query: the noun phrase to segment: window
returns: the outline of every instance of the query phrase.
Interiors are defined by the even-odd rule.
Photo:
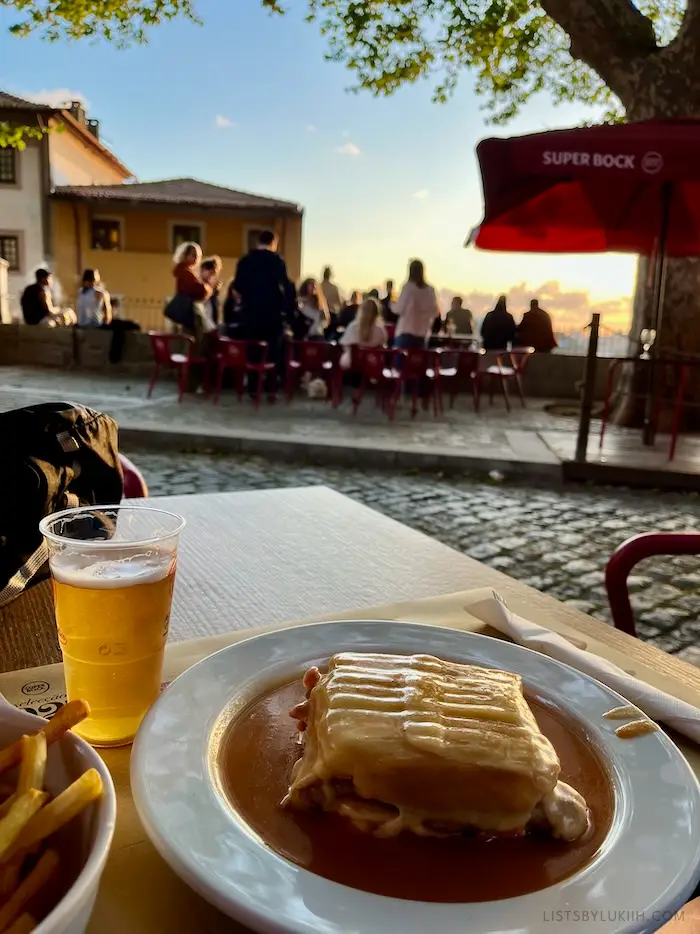
[[[9,265],[9,270],[15,272],[20,271],[20,244],[18,235],[10,235],[0,234],[0,257],[6,260]]]
[[[180,245],[187,242],[193,242],[202,245],[203,238],[202,233],[202,226],[194,224],[185,224],[177,223],[172,225],[172,249],[174,253]]]
[[[114,220],[93,218],[91,222],[91,248],[97,250],[118,251],[123,248],[122,226],[120,220]]]
[[[0,148],[0,184],[17,185],[17,151],[13,148]]]
[[[256,249],[258,246],[259,235],[263,232],[263,228],[254,228],[248,227],[246,230],[246,250],[249,251]]]

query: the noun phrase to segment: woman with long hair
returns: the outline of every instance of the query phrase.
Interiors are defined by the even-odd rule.
[[[218,256],[214,255],[203,260],[200,265],[200,274],[202,281],[211,288],[211,295],[207,302],[207,307],[212,321],[214,325],[218,326],[220,317],[219,298],[222,287],[221,277],[222,265],[222,259]]]
[[[87,269],[83,272],[81,288],[77,297],[76,308],[78,325],[83,328],[95,328],[110,324],[112,319],[112,308],[109,294],[101,284],[100,275],[98,269]]]
[[[394,342],[395,348],[399,350],[406,349],[424,348],[436,317],[440,317],[440,311],[435,290],[425,279],[424,264],[419,260],[414,260],[410,263],[408,280],[402,290],[401,295],[394,308],[394,312],[398,317]]]
[[[355,319],[349,325],[340,340],[340,344],[345,348],[340,361],[341,368],[350,369],[352,356],[351,347],[355,345],[362,347],[381,347],[386,343],[387,337],[385,328],[380,318],[380,304],[374,299],[366,299],[362,304]]]
[[[202,260],[202,251],[200,245],[192,242],[185,242],[176,249],[173,257],[175,285],[175,295],[165,308],[165,315],[197,339],[198,345],[205,330],[204,323],[206,314],[202,304],[209,300],[212,294],[212,287],[204,282],[199,272],[198,267]]]
[[[326,329],[330,324],[330,315],[323,294],[319,288],[316,279],[308,278],[301,284],[299,292],[299,309],[307,325],[306,339],[324,339]]]

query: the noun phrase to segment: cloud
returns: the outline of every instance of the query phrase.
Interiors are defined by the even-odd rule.
[[[509,288],[505,293],[509,309],[518,322],[532,298],[536,298],[552,317],[555,331],[561,333],[577,333],[589,323],[592,312],[600,312],[604,333],[617,332],[627,333],[631,321],[632,301],[630,297],[611,298],[600,302],[593,301],[587,290],[565,290],[557,280],[550,280],[535,288],[523,282]],[[481,319],[485,313],[494,307],[500,293],[483,291],[460,292],[443,289],[439,295],[441,307],[448,308],[453,295],[461,295],[465,305],[473,311],[477,319]]]
[[[46,89],[36,92],[22,92],[18,96],[31,101],[53,107],[57,109],[61,108],[68,107],[72,101],[79,101],[87,109],[89,105],[86,97],[82,92],[64,88]]]
[[[429,193],[427,189],[421,189],[414,192],[412,197],[416,200],[425,200],[429,197]]]
[[[337,147],[333,150],[338,154],[356,157],[361,154],[361,149],[354,143],[349,141]]]
[[[235,125],[233,121],[227,117],[222,115],[216,115],[215,120],[215,126],[222,129],[229,128],[233,127]]]
[[[318,131],[316,125],[312,124],[306,124],[305,126],[305,130],[310,133],[314,133]]]

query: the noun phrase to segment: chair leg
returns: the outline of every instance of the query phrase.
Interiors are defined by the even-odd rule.
[[[517,391],[519,395],[521,403],[523,408],[526,408],[526,401],[523,390],[520,375],[517,371],[514,375]]]
[[[184,363],[180,368],[178,391],[178,402],[181,403],[185,389],[189,384],[189,363]]]
[[[687,366],[681,366],[680,369],[678,389],[676,399],[670,446],[669,453],[669,461],[674,460],[680,426],[684,399],[684,395],[687,370]]]
[[[504,398],[506,409],[510,413],[511,408],[507,390],[506,381],[503,375],[501,373],[500,378],[500,382],[502,391]]]
[[[402,383],[398,380],[397,383],[387,402],[388,410],[387,408],[389,420],[393,422],[396,409],[402,390]]]
[[[225,368],[223,362],[220,362],[218,368],[216,383],[213,402],[215,405],[219,403],[222,390],[223,379],[224,373]]]
[[[471,383],[471,387],[473,400],[473,404],[475,413],[479,413],[480,401],[480,383],[478,377],[474,376],[470,381]]]
[[[599,450],[602,449],[609,416],[611,394],[615,368],[614,362],[608,369],[606,387],[606,391],[601,421],[601,427],[599,441]]]
[[[363,374],[360,384],[353,396],[353,415],[356,416],[360,404],[367,385],[367,377]]]
[[[153,372],[149,385],[147,394],[147,398],[151,398],[153,390],[157,381],[159,374],[160,364],[156,362]]]

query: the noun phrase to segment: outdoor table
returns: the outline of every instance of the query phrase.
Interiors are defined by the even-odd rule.
[[[464,609],[477,598],[465,592],[478,587],[497,591],[515,612],[563,635],[582,648],[612,661],[635,676],[690,703],[700,706],[700,670],[614,629],[329,489],[317,487],[262,492],[163,497],[148,501],[183,514],[188,523],[182,538],[164,676],[167,682],[203,657],[256,632],[322,619],[388,619],[417,622],[495,635]],[[100,750],[115,780],[119,802],[116,834],[88,934],[189,934],[196,929],[214,934],[245,934],[247,929],[225,917],[199,897],[167,867],[146,836],[134,809],[129,787],[129,748]],[[5,668],[40,665],[59,658],[51,632],[53,625],[50,586],[42,583],[6,608],[0,621],[1,652]],[[31,707],[62,700],[62,670],[60,664],[0,675],[0,689],[11,701]],[[677,742],[696,773],[700,775],[700,753],[691,743]]]

